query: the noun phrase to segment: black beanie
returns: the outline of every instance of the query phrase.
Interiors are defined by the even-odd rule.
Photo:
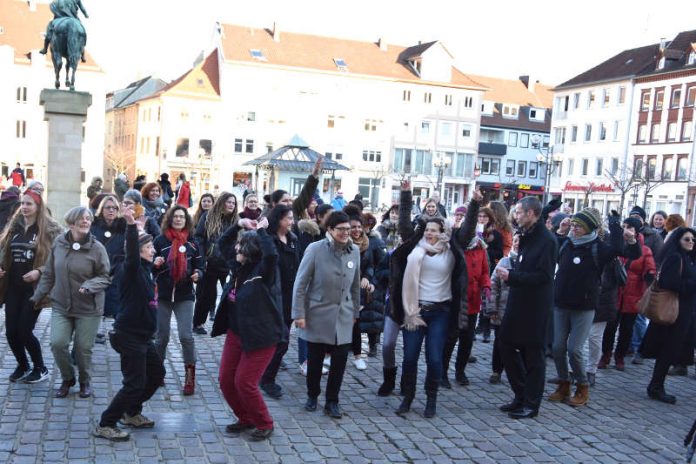
[[[634,229],[636,233],[640,232],[641,229],[643,224],[640,220],[634,217],[629,217],[625,219],[624,219],[623,223]]]
[[[631,210],[629,214],[629,216],[633,215],[637,215],[641,217],[644,223],[646,221],[646,217],[647,217],[645,210],[641,207],[636,205]]]

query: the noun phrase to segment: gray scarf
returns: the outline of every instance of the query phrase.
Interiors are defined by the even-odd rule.
[[[596,230],[577,238],[572,235],[569,235],[569,239],[570,239],[574,246],[580,246],[591,242],[596,239],[598,235]]]

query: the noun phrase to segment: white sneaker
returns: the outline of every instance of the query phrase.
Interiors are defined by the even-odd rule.
[[[323,363],[323,365],[327,367],[327,368],[330,367],[331,363],[331,358],[329,357],[325,357]]]
[[[353,362],[356,368],[357,369],[361,371],[365,370],[367,369],[367,365],[364,359],[362,358],[355,358]]]
[[[299,366],[300,372],[301,374],[306,377],[307,375],[307,361],[305,361]]]

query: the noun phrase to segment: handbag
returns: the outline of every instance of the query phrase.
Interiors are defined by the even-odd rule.
[[[670,290],[662,289],[659,285],[659,273],[656,278],[645,291],[638,303],[638,311],[653,323],[660,325],[672,325],[676,320],[679,313],[679,297],[678,293]],[[682,270],[680,265],[680,276]]]
[[[613,263],[613,269],[615,278],[618,286],[623,287],[626,285],[628,276],[627,273],[627,269],[630,265],[630,260],[626,263],[625,267],[618,258],[614,258]]]

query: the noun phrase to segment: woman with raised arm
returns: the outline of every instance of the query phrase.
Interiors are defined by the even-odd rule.
[[[417,366],[423,342],[426,338],[426,352],[427,372],[425,382],[427,401],[424,416],[431,419],[436,414],[437,393],[442,376],[444,347],[449,331],[463,327],[467,318],[466,311],[462,311],[462,305],[466,306],[467,274],[463,251],[473,238],[481,194],[475,191],[469,206],[464,224],[452,235],[440,216],[420,217],[415,228],[411,227],[408,217],[412,199],[409,181],[402,181],[401,191],[399,228],[403,243],[393,253],[391,260],[390,303],[392,319],[403,328],[404,352],[402,382],[403,401],[396,412],[401,415],[409,412],[416,390]]]

